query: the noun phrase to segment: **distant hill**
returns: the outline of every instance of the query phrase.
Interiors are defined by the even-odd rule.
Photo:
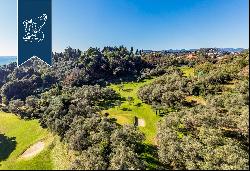
[[[219,48],[220,50],[230,52],[240,52],[246,49],[243,48]]]
[[[191,52],[199,50],[200,49],[170,49],[166,50],[157,51],[153,50],[143,50],[144,53],[160,52],[176,53],[181,52],[190,51],[188,52],[192,51]],[[220,51],[227,52],[241,52],[246,49],[243,48],[216,48]]]

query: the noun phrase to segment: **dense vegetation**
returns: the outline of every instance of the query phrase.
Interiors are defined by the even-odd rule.
[[[120,125],[112,118],[107,115],[100,115],[102,110],[107,110],[115,106],[119,107],[124,99],[119,92],[124,88],[122,82],[141,81],[154,78],[154,80],[140,88],[137,93],[140,100],[150,105],[163,116],[158,124],[158,130],[155,141],[158,154],[150,154],[155,157],[149,160],[157,160],[158,166],[153,168],[178,169],[247,169],[249,156],[247,152],[249,143],[248,129],[249,125],[248,119],[249,85],[248,79],[249,65],[249,51],[236,55],[224,54],[223,58],[209,57],[203,48],[197,53],[195,58],[189,59],[183,54],[160,54],[155,53],[147,54],[137,50],[121,47],[105,47],[101,50],[97,48],[90,48],[84,52],[69,47],[62,53],[53,53],[53,67],[49,67],[38,60],[31,60],[17,69],[14,64],[2,66],[0,70],[0,77],[2,108],[3,111],[14,113],[24,119],[37,119],[43,127],[60,136],[61,140],[67,144],[69,150],[75,151],[74,156],[68,168],[73,169],[99,169],[103,170],[112,169],[142,169],[149,168],[143,154],[148,147],[144,145],[145,135],[139,131],[136,125]],[[196,100],[187,100],[195,97],[203,98],[206,104],[200,103]],[[131,107],[135,98],[130,96],[125,99]],[[114,91],[109,85],[118,83],[119,91]],[[187,67],[193,74],[187,74],[183,73],[183,66]]]
[[[157,108],[160,107],[167,111],[167,114],[158,125],[158,132],[157,139],[159,157],[161,162],[165,164],[168,168],[177,169],[248,169],[248,164],[249,136],[248,132],[249,126],[249,86],[247,69],[249,66],[248,60],[249,58],[248,53],[236,56],[229,57],[214,63],[206,61],[197,63],[195,67],[195,72],[193,77],[186,78],[182,74],[178,74],[178,69],[171,74],[162,76],[150,84],[141,88],[138,93],[141,99]],[[186,96],[201,96],[206,99],[208,105],[200,105],[187,103]],[[174,112],[168,112],[168,108],[175,109]]]

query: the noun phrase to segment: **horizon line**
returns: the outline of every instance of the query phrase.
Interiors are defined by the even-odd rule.
[[[210,48],[225,49],[248,49],[250,48],[240,47],[208,47],[192,48],[175,48],[163,49],[159,50],[151,49],[142,49],[136,48],[133,46],[128,46],[128,47],[123,45],[118,45],[120,46],[105,46],[101,48],[108,47],[118,47],[123,46],[127,48],[130,47],[133,47],[134,49],[143,50],[159,51],[175,50],[191,50],[195,49]],[[19,55],[1,55],[0,53],[0,57],[16,57]],[[82,50],[78,48],[74,48],[70,46],[66,46],[65,49],[69,47],[71,47],[73,49],[78,49],[82,51],[86,51],[87,49],[86,50]],[[60,51],[60,52],[54,50],[54,51],[51,52],[54,53],[59,53],[64,51]],[[94,48],[100,48],[98,47],[91,47]],[[91,48],[90,46],[89,48]]]

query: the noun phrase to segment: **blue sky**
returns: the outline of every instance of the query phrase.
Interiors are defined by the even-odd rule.
[[[207,47],[239,47],[248,48],[249,44],[249,8],[249,4],[248,0],[53,0],[53,51],[61,51],[68,46],[85,50],[89,47],[102,47],[106,45],[124,45],[128,47],[132,46],[139,49],[151,49],[155,50],[170,49],[194,48]],[[0,0],[0,19],[1,23],[0,30],[0,55],[17,55],[16,44],[17,39],[16,34],[16,0]]]

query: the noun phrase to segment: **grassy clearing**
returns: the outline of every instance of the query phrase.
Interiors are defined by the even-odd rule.
[[[138,83],[136,82],[132,82],[120,84],[114,84],[110,86],[113,89],[121,95],[121,97],[125,98],[127,100],[122,101],[122,103],[120,107],[116,106],[107,110],[101,112],[104,113],[108,112],[110,117],[115,118],[119,124],[133,124],[134,118],[135,116],[145,121],[145,127],[139,127],[139,128],[146,136],[146,143],[155,144],[154,139],[156,135],[156,131],[157,123],[160,118],[160,117],[156,115],[151,106],[144,103],[137,97],[137,92],[140,87],[153,81],[153,79],[149,79]],[[129,102],[127,97],[132,97],[133,101]],[[122,87],[121,89],[121,85],[123,85]]]
[[[32,120],[28,121],[19,119],[17,116],[8,113],[0,112],[0,133],[1,137],[0,142],[0,170],[21,170],[25,169],[38,170],[42,169],[44,170],[53,169],[53,163],[51,159],[51,148],[52,148],[51,144],[53,137],[46,129],[42,129],[39,124],[37,120]],[[23,160],[19,158],[22,153],[26,150],[32,145],[40,140],[44,140],[46,145],[43,151],[37,155],[32,158]]]
[[[205,105],[206,105],[206,103],[205,99],[201,96],[189,96],[185,98],[187,99],[186,100],[187,102],[191,102],[193,101],[198,104]],[[184,67],[180,67],[180,70],[183,72],[184,76],[189,77],[193,77],[195,76],[194,72],[194,68],[186,66],[182,66]]]
[[[131,82],[120,84],[114,84],[110,86],[114,90],[121,95],[121,97],[125,99],[120,106],[116,106],[111,108],[107,110],[102,111],[102,114],[109,113],[109,116],[116,119],[118,123],[122,125],[127,124],[133,124],[135,115],[138,119],[142,119],[145,123],[144,127],[139,126],[139,129],[145,134],[146,138],[145,144],[142,144],[143,148],[143,151],[140,156],[146,163],[148,170],[154,170],[158,168],[161,164],[157,159],[156,144],[155,138],[157,133],[157,123],[161,117],[156,115],[151,106],[144,103],[137,97],[137,93],[140,87],[144,86],[143,85],[151,83],[155,79],[149,79],[136,83]],[[132,97],[133,99],[132,101],[128,101],[128,97]]]
[[[194,77],[194,68],[188,67],[189,66],[185,66],[178,68],[183,72],[184,76],[189,77]]]

